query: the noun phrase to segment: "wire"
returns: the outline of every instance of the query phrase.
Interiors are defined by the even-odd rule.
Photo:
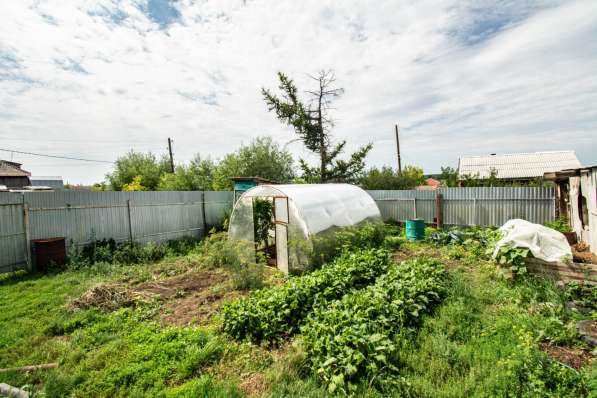
[[[89,162],[104,163],[112,164],[115,162],[111,161],[99,160],[87,159],[71,157],[55,155],[42,154],[38,153],[29,152],[14,150],[10,149],[0,148],[0,151],[10,152],[29,155],[39,156],[53,158],[73,160]]]

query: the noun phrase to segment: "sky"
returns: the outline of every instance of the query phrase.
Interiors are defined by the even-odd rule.
[[[261,95],[261,87],[276,89],[276,72],[282,71],[294,79],[301,91],[314,88],[310,75],[332,69],[345,94],[334,103],[334,139],[346,141],[349,152],[371,141],[374,146],[367,159],[369,166],[396,165],[394,125],[399,122],[403,164],[419,165],[428,173],[438,172],[441,166],[457,166],[459,156],[574,149],[582,165],[597,164],[597,1],[523,1],[438,1],[216,0],[38,0],[0,1],[0,148],[112,162],[129,151],[151,151],[159,157],[167,152],[167,137],[172,137],[175,163],[186,163],[196,155],[218,159],[261,135],[268,135],[296,156],[315,161],[294,139],[296,134],[269,113]],[[0,158],[24,163],[23,168],[38,176],[63,176],[66,182],[87,184],[102,181],[113,165],[33,156],[0,151]]]

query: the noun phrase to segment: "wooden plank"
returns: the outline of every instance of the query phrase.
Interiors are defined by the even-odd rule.
[[[574,263],[568,264],[561,262],[548,262],[534,258],[529,258],[525,260],[528,272],[535,274],[540,274],[566,281],[575,281],[592,284],[597,284],[597,264]]]
[[[563,275],[561,274],[549,272],[541,270],[534,270],[528,269],[527,271],[531,274],[550,278],[550,279],[566,281],[574,281],[583,284],[597,285],[597,281],[588,279],[578,275],[574,276]]]
[[[574,262],[569,264],[562,262],[547,262],[539,259],[533,258],[529,258],[525,260],[528,264],[534,264],[545,267],[556,268],[560,268],[572,270],[579,272],[597,273],[597,264],[583,263]]]
[[[597,277],[597,272],[590,269],[580,268],[575,268],[559,265],[546,265],[534,263],[527,263],[527,266],[533,266],[558,272],[572,272],[581,274],[586,275],[590,277]]]
[[[597,281],[597,277],[591,276],[587,277],[585,274],[581,273],[566,271],[560,271],[552,270],[531,265],[527,266],[527,270],[538,273],[545,273],[547,274],[564,276],[580,280],[588,280]]]

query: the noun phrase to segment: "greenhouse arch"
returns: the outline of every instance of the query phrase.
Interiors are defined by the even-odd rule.
[[[302,270],[309,266],[309,254],[312,250],[311,238],[327,234],[341,227],[353,226],[368,221],[377,221],[381,219],[379,210],[375,202],[368,193],[356,186],[348,184],[295,184],[291,185],[259,185],[243,193],[234,206],[229,225],[229,239],[249,242],[249,250],[265,253],[269,263],[276,266],[285,273]]]

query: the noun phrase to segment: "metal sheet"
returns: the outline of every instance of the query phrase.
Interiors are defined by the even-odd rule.
[[[391,191],[376,190],[367,192],[376,200],[384,220],[404,221],[415,216],[422,218],[428,223],[432,223],[435,216],[435,196],[437,192],[443,194],[443,222],[447,225],[461,225],[500,226],[511,218],[520,218],[537,223],[542,223],[553,220],[555,216],[555,194],[553,188],[545,187],[479,187],[477,188],[442,188],[436,191],[399,190]]]
[[[23,203],[29,203],[29,223],[30,239],[40,239],[65,236],[67,245],[84,245],[96,239],[114,239],[118,241],[127,241],[132,234],[134,240],[141,242],[153,241],[157,242],[188,237],[200,237],[204,235],[202,192],[107,192],[58,191],[54,192],[0,193],[0,272],[24,266],[26,253],[23,223]],[[233,192],[205,192],[205,215],[207,228],[221,224],[232,207]]]
[[[0,273],[5,272],[11,272],[18,269],[22,269],[26,268],[26,244],[24,224],[23,202],[23,198],[21,194],[13,193],[0,193]]]

